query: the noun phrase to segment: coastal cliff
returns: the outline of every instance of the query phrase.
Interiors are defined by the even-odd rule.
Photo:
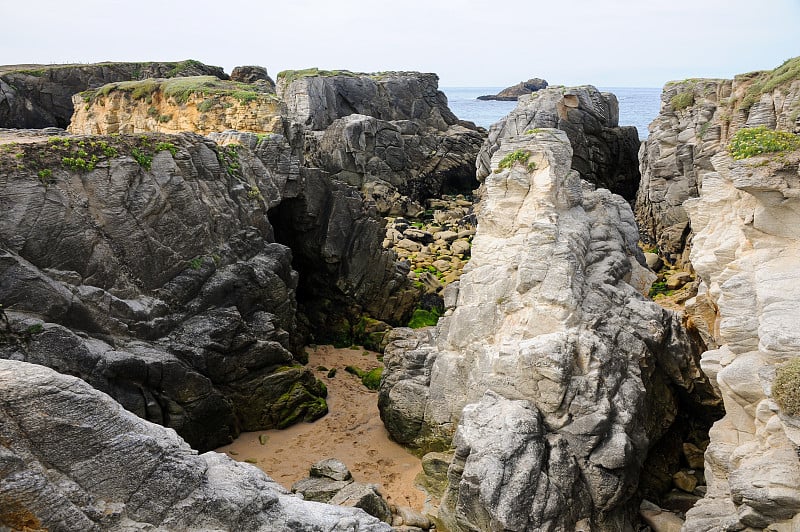
[[[378,399],[382,417],[393,439],[426,450],[454,449],[438,517],[446,530],[632,530],[636,520],[638,478],[649,451],[671,428],[687,397],[696,413],[713,420],[719,400],[699,367],[700,342],[683,328],[679,317],[642,297],[654,276],[644,268],[632,211],[623,198],[585,182],[571,166],[574,154],[565,132],[546,129],[503,138],[490,157],[483,153],[480,161],[490,161],[481,189],[477,232],[473,241],[472,256],[451,299],[452,313],[442,318],[436,328],[417,332],[397,330],[385,354],[386,372]]]
[[[692,237],[689,218],[683,206],[684,202],[699,195],[701,173],[714,170],[710,158],[723,150],[732,136],[742,128],[759,126],[796,133],[800,130],[800,73],[797,69],[800,60],[792,59],[774,70],[740,75],[731,80],[713,79],[692,79],[667,83],[662,93],[660,113],[650,126],[650,134],[642,146],[640,154],[642,183],[636,196],[636,217],[643,240],[657,247],[660,253],[671,262],[684,263],[688,260]]]
[[[20,65],[0,66],[0,128],[37,128],[52,127],[67,128],[74,112],[73,95],[79,92],[99,87],[108,83],[151,78],[170,78],[188,76],[212,76],[219,79],[229,78],[220,67],[210,66],[194,60],[178,62],[103,63],[84,65]]]

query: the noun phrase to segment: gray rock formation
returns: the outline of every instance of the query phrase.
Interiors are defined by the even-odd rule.
[[[80,380],[37,365],[0,359],[0,488],[0,528],[15,530],[45,529],[49,530],[126,531],[137,529],[159,530],[348,531],[388,531],[392,528],[358,509],[328,506],[295,498],[258,469],[213,452],[199,455],[172,431],[139,419],[120,407],[118,403]]]
[[[712,415],[718,400],[698,366],[699,342],[683,329],[679,316],[641,297],[653,279],[637,246],[638,236],[632,212],[624,199],[604,189],[595,189],[570,168],[573,154],[567,134],[553,128],[504,139],[493,153],[483,182],[471,259],[462,275],[455,309],[433,329],[418,331],[396,330],[384,356],[386,367],[379,397],[382,418],[394,440],[424,449],[456,447],[438,517],[451,530],[572,530],[587,526],[594,530],[631,530],[639,504],[636,496],[642,465],[661,437],[668,433],[679,412],[679,396],[696,402],[696,411]],[[516,163],[500,165],[501,160],[516,152]]]
[[[540,90],[547,88],[549,83],[545,80],[540,78],[533,78],[526,81],[523,81],[513,86],[504,89],[495,95],[482,95],[476,99],[486,101],[492,100],[503,101],[517,101],[520,96],[527,95]]]
[[[705,325],[719,347],[703,354],[701,366],[723,396],[726,416],[715,424],[709,434],[711,441],[705,454],[708,495],[687,513],[685,531],[760,530],[796,530],[800,525],[800,462],[796,451],[800,445],[800,417],[791,407],[798,393],[797,373],[788,372],[787,386],[779,391],[776,376],[797,362],[800,343],[796,311],[800,298],[800,269],[797,262],[800,249],[800,206],[797,191],[800,186],[800,151],[733,161],[724,151],[711,158],[709,170],[700,170],[698,178],[702,185],[699,198],[684,202],[694,233],[690,259],[702,281],[698,297],[686,304],[690,310],[712,307],[717,312],[710,315],[690,318]]]
[[[237,82],[249,84],[254,84],[260,82],[264,82],[274,93],[275,83],[268,74],[266,68],[259,66],[237,66],[231,71],[230,79]]]
[[[633,126],[619,127],[618,122],[619,111],[616,97],[610,93],[602,93],[592,86],[573,87],[552,87],[520,98],[517,107],[510,113],[491,127],[477,160],[477,177],[481,180],[492,171],[491,160],[504,140],[524,135],[542,128],[558,128],[566,133],[573,147],[571,167],[579,173],[581,178],[631,200],[635,198],[640,180],[637,155],[639,148],[638,134]]]
[[[194,60],[180,62],[108,63],[85,65],[20,65],[0,66],[0,128],[34,128],[55,127],[66,128],[70,121],[74,110],[72,96],[79,92],[114,82],[141,79],[209,75],[224,79],[229,78],[220,67],[209,66]]]
[[[800,104],[800,81],[791,77],[784,78],[799,60],[795,59],[772,71],[742,75],[731,80],[711,79],[696,79],[667,83],[662,91],[660,113],[650,126],[650,133],[640,152],[642,182],[636,200],[635,214],[643,240],[658,247],[660,253],[672,262],[683,263],[687,261],[691,245],[691,228],[683,203],[699,194],[700,174],[712,170],[711,157],[725,149],[730,138],[741,128],[763,125],[771,129],[793,132],[800,132],[797,109]]]
[[[119,400],[126,408],[149,420],[175,428],[191,445],[203,450],[222,445],[243,430],[285,426],[296,421],[313,419],[325,413],[324,388],[302,365],[302,345],[310,330],[325,332],[324,319],[367,311],[387,319],[410,312],[414,296],[402,292],[406,279],[395,268],[393,256],[382,252],[383,229],[355,192],[302,169],[288,142],[278,134],[260,141],[256,135],[232,135],[243,144],[222,146],[202,137],[186,134],[172,137],[64,137],[53,143],[35,136],[0,153],[0,202],[6,213],[0,220],[0,299],[10,318],[8,341],[0,342],[0,357],[40,363],[80,377]],[[323,309],[321,324],[296,312],[299,279],[336,307]],[[299,277],[289,248],[274,241],[276,232],[290,243],[294,230],[305,247],[298,246]],[[88,150],[85,160],[95,160],[93,169],[71,170],[62,159],[76,159],[79,150]]]
[[[279,73],[277,92],[286,104],[288,120],[302,125],[307,131],[304,151],[310,163],[330,173],[332,177],[360,188],[367,198],[373,200],[382,215],[414,215],[421,211],[420,201],[444,193],[468,193],[477,186],[475,179],[475,159],[485,134],[471,123],[459,122],[449,109],[445,95],[438,88],[437,75],[411,72],[392,72],[377,74],[356,74],[344,71],[322,72],[313,69],[309,71],[292,71]]]

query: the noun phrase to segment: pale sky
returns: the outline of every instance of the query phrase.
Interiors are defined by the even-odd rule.
[[[738,73],[774,68],[788,58],[800,55],[800,0],[560,0],[543,2],[534,0],[404,0],[386,3],[379,0],[195,0],[191,2],[160,0],[31,0],[4,6],[0,20],[0,64],[197,59],[230,70],[238,64],[264,65],[273,77],[281,70],[313,67],[359,71],[410,70],[438,73],[441,86],[507,86],[532,77],[542,77],[552,84],[661,87],[666,81],[691,77],[730,77]]]

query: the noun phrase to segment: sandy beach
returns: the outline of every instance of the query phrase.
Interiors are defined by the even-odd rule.
[[[301,423],[282,430],[272,430],[244,433],[231,444],[217,449],[237,460],[254,463],[271,477],[288,489],[298,480],[307,476],[311,464],[325,458],[338,458],[348,466],[356,481],[379,484],[386,500],[390,503],[422,510],[426,494],[414,487],[414,478],[421,470],[420,460],[395,442],[391,441],[380,419],[377,404],[377,392],[368,390],[357,377],[345,371],[347,364],[366,370],[381,366],[377,353],[359,349],[337,349],[331,346],[307,347],[309,355],[308,367],[327,385],[329,414],[312,423]],[[335,376],[328,378],[328,370],[336,368]]]

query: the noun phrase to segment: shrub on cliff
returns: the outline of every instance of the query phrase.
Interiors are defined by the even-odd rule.
[[[762,154],[779,152],[796,149],[800,148],[800,136],[786,132],[772,130],[762,126],[757,127],[741,129],[734,134],[728,145],[728,151],[734,159],[738,160],[751,157]]]
[[[772,395],[776,402],[784,413],[791,416],[796,416],[800,415],[800,358],[795,358],[777,369],[776,377],[772,385]]]

